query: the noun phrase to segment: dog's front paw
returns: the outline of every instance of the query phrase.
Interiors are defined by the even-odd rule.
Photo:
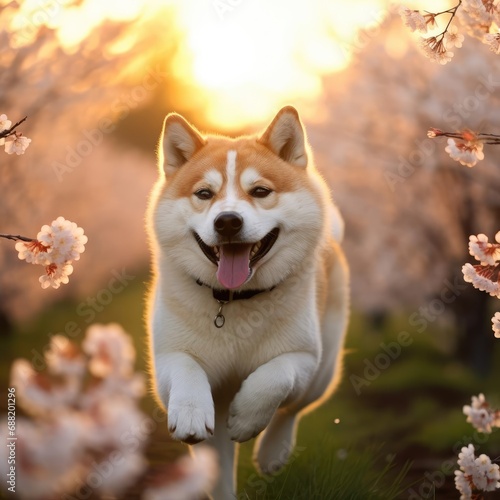
[[[249,397],[241,390],[235,397],[229,408],[228,426],[229,434],[232,440],[239,442],[245,442],[258,435],[269,423],[279,405],[279,401],[275,401],[269,398],[261,397],[262,398]]]
[[[213,402],[202,404],[198,401],[180,401],[178,402],[171,402],[168,407],[168,424],[169,430],[173,438],[184,442],[188,444],[195,444],[213,436],[214,430],[214,411]]]

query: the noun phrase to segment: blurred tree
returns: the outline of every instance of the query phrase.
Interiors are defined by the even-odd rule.
[[[492,237],[498,230],[500,202],[500,183],[494,149],[472,170],[453,161],[444,151],[444,145],[425,136],[430,126],[454,129],[467,127],[494,132],[500,130],[500,60],[474,39],[468,39],[462,49],[457,49],[453,62],[445,67],[428,62],[415,48],[402,28],[400,18],[394,17],[386,20],[380,30],[367,37],[349,71],[327,78],[317,122],[309,127],[309,136],[319,163],[346,218],[346,242],[347,254],[352,267],[354,304],[363,310],[372,311],[419,308],[428,305],[446,289],[454,289],[459,298],[471,292],[459,274],[462,264],[470,260],[467,247],[469,234],[485,233]],[[478,342],[478,331],[485,328],[484,305],[470,308],[464,319],[463,300],[454,300],[435,311],[436,318],[446,309],[454,312],[463,333],[464,350],[469,362],[483,360],[483,369],[491,355],[491,342]],[[488,336],[493,338],[490,323]]]
[[[2,232],[35,237],[41,226],[61,215],[69,216],[83,226],[90,239],[88,252],[81,258],[90,261],[84,274],[75,272],[73,286],[47,293],[38,288],[37,271],[20,263],[10,242],[4,241],[0,246],[0,301],[1,333],[6,333],[13,318],[27,317],[47,302],[73,294],[87,293],[108,280],[112,270],[127,266],[146,267],[147,247],[142,226],[147,194],[154,178],[154,148],[147,156],[137,153],[129,146],[110,139],[118,124],[131,113],[158,95],[158,91],[169,77],[166,69],[174,47],[172,42],[158,45],[158,40],[164,40],[171,17],[166,9],[160,21],[139,11],[121,18],[106,10],[106,4],[89,6],[89,2],[15,2],[0,0],[0,111],[15,121],[26,115],[28,119],[20,129],[34,141],[24,156],[0,154],[1,175],[0,228]]]

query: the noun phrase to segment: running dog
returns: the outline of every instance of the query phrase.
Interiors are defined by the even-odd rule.
[[[210,493],[215,500],[235,499],[235,461],[238,443],[257,437],[254,460],[262,473],[272,473],[285,464],[293,449],[298,418],[320,404],[332,393],[339,374],[349,306],[349,272],[340,246],[344,226],[325,183],[314,167],[313,159],[299,115],[292,106],[283,107],[262,134],[233,138],[202,134],[178,114],[169,114],[165,119],[159,149],[159,179],[152,193],[148,214],[148,227],[154,263],[154,275],[148,306],[151,361],[155,394],[168,413],[168,426],[173,438],[192,444],[201,442],[216,448],[220,461],[221,475],[215,490]]]

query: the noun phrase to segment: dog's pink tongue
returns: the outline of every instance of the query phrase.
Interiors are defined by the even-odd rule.
[[[217,279],[221,285],[228,289],[234,289],[239,287],[244,284],[247,279],[250,272],[250,253],[252,246],[251,244],[227,244],[220,246],[219,250],[220,254],[217,273]]]

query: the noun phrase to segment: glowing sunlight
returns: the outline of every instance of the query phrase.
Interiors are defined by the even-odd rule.
[[[353,53],[363,49],[369,41],[369,32],[376,32],[389,9],[387,0],[354,0],[336,3],[325,0],[311,0],[305,9],[303,2],[252,0],[215,0],[206,2],[166,0],[145,1],[138,0],[102,2],[98,0],[86,0],[80,3],[69,0],[52,1],[26,0],[12,24],[16,28],[27,25],[18,41],[19,46],[30,42],[30,25],[44,24],[56,30],[65,51],[78,50],[78,46],[83,39],[92,35],[92,30],[104,21],[129,21],[133,23],[127,37],[115,46],[108,47],[104,55],[125,51],[131,47],[143,26],[142,21],[162,22],[171,27],[163,36],[176,39],[176,54],[169,64],[171,73],[184,89],[178,97],[184,108],[203,110],[207,122],[222,129],[239,128],[265,120],[273,110],[286,103],[305,104],[314,103],[322,91],[322,76],[347,68]],[[387,51],[395,57],[402,57],[405,47],[395,40],[387,46]],[[157,53],[161,53],[162,40],[158,39]],[[367,30],[368,35],[359,35],[360,28]]]
[[[206,3],[203,7],[199,2],[189,1],[177,4],[179,20],[186,39],[174,62],[174,71],[178,77],[195,85],[205,95],[207,120],[223,128],[238,127],[265,119],[271,110],[285,103],[300,100],[312,101],[319,96],[322,90],[321,76],[342,69],[348,66],[358,27],[376,24],[384,14],[383,1],[351,1],[348,10],[323,0],[314,0],[305,10],[302,3],[283,0],[268,2],[259,0],[252,2],[243,1],[233,8],[229,2]]]

